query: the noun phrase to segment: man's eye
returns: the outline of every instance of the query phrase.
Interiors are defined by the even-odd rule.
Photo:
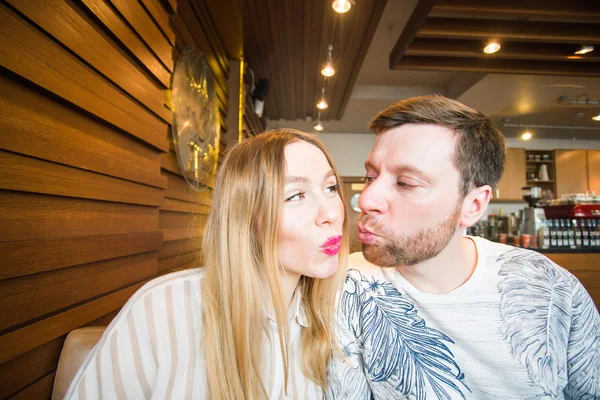
[[[402,181],[399,181],[397,182],[398,186],[399,186],[403,188],[413,188],[416,186],[408,184],[407,183]]]
[[[365,184],[369,184],[373,182],[375,179],[375,177],[366,176],[362,178],[361,177],[361,181],[365,183]]]

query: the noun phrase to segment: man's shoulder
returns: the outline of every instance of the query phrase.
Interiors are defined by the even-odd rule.
[[[380,267],[376,265],[371,263],[365,259],[362,252],[356,252],[349,255],[348,260],[348,271],[354,270],[359,271],[362,275],[371,276],[380,276],[382,272]]]
[[[348,258],[348,264],[346,284],[348,285],[350,281],[357,280],[365,282],[382,282],[389,281],[389,275],[384,272],[383,268],[380,267],[366,260],[362,252],[357,252],[351,254]]]
[[[529,267],[534,268],[542,266],[546,269],[551,270],[555,270],[562,274],[571,275],[571,273],[553,261],[545,255],[535,250],[498,243],[477,237],[477,244],[478,250],[483,249],[483,253],[487,259],[488,264],[493,263],[503,265],[507,263],[512,264],[519,264],[525,268]]]

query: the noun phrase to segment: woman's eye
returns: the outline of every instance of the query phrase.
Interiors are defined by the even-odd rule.
[[[293,195],[292,195],[285,199],[286,202],[293,202],[298,201],[304,198],[305,192],[300,192]]]
[[[338,191],[339,189],[339,185],[337,184],[326,187],[326,192],[329,193],[333,193]]]

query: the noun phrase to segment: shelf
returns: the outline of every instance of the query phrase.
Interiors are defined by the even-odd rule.
[[[528,183],[552,183],[555,181],[553,180],[527,180]]]
[[[539,164],[552,164],[555,162],[552,160],[546,160],[538,161],[530,160],[526,160],[526,163]]]

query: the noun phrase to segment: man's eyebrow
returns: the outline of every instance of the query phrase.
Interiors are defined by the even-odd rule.
[[[420,169],[413,166],[408,165],[404,164],[396,164],[391,167],[391,170],[397,172],[410,172],[418,176],[427,182],[431,182],[431,177],[426,173]],[[365,169],[367,170],[371,169],[376,170],[373,164],[366,160],[365,165]]]

